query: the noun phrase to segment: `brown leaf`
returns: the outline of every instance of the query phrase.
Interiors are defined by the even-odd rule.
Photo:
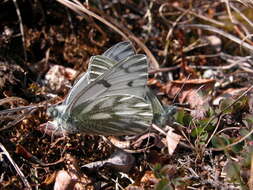
[[[213,89],[215,81],[216,80],[210,79],[191,79],[193,80],[170,81],[164,88],[164,90],[167,95],[171,97],[178,95],[178,99],[180,103],[189,103],[190,107],[191,108],[195,110],[192,112],[192,116],[199,119],[203,118],[207,109],[208,105],[209,107],[208,100],[208,96],[206,95],[202,95],[201,91],[202,92],[206,92],[205,93]]]
[[[166,139],[169,155],[172,155],[174,152],[179,142],[180,142],[181,136],[173,132],[174,130],[173,128],[169,127],[169,131],[167,133]]]
[[[49,175],[48,174],[45,180],[44,180],[42,184],[49,185],[55,181],[57,173],[55,172],[53,173]]]
[[[146,186],[150,186],[158,183],[159,181],[160,180],[156,178],[153,172],[154,171],[146,171],[144,175],[141,179],[141,183],[145,185]]]
[[[133,155],[122,150],[118,149],[117,150],[111,157],[106,160],[93,162],[85,165],[82,167],[85,167],[91,169],[91,170],[98,169],[105,166],[106,167],[108,167],[116,169],[119,171],[127,172],[131,169],[135,162],[135,159]]]
[[[233,89],[235,88],[230,88],[226,90],[222,91],[222,92],[218,97],[213,100],[213,105],[219,105],[221,101],[221,100],[231,97],[235,97],[241,94],[245,91],[247,90],[246,86],[245,88]]]

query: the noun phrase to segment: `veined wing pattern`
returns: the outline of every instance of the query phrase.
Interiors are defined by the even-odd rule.
[[[122,52],[123,52],[121,56],[114,56],[117,55],[109,52],[111,51],[115,51],[113,47],[102,56],[95,56],[91,59],[91,63],[89,68],[89,72],[85,75],[74,85],[66,99],[65,104],[55,109],[62,112],[55,118],[53,123],[62,129],[73,132],[76,131],[92,134],[115,135],[127,135],[140,133],[145,131],[152,122],[153,118],[152,106],[144,98],[146,91],[147,70],[148,68],[147,60],[145,55],[133,55],[134,51],[129,42],[116,48],[118,52]],[[92,76],[93,71],[97,72]],[[122,51],[118,48],[122,46]],[[83,82],[85,86],[82,86],[81,82]],[[124,48],[125,45],[129,48]],[[95,81],[90,81],[91,78]],[[99,67],[100,71],[97,73]]]

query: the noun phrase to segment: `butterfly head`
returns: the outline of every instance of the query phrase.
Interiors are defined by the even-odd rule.
[[[66,112],[66,106],[64,105],[56,105],[58,106],[53,106],[48,108],[47,113],[52,119],[53,117],[53,121],[48,122],[47,126],[48,128],[56,133],[68,133],[72,131],[71,129],[73,128],[70,121],[70,117]]]
[[[58,105],[56,106],[52,106],[47,109],[47,114],[53,118],[61,117],[63,114],[66,107],[65,105]]]
[[[165,126],[167,124],[172,124],[174,120],[173,116],[176,112],[176,107],[174,106],[164,106],[162,111],[159,113],[154,113],[154,116],[153,121],[156,125],[161,126]]]
[[[164,106],[164,111],[162,115],[163,119],[164,117],[164,122],[168,124],[172,124],[174,120],[173,114],[174,116],[177,110],[178,109],[174,106]]]

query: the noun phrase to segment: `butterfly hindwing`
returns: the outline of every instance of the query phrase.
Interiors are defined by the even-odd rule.
[[[77,125],[80,132],[95,134],[108,135],[126,135],[137,134],[145,132],[147,128],[152,124],[153,115],[151,105],[146,103],[144,99],[139,97],[128,95],[112,95],[110,96],[100,97],[93,100],[89,100],[79,105],[73,109],[71,115]]]
[[[128,58],[123,56],[126,55],[131,55],[131,53],[124,53],[125,49],[129,49],[129,52],[134,52],[134,48],[130,42],[121,42],[120,44],[119,42],[121,49],[120,47],[117,53],[120,54],[115,58],[112,56],[105,58],[94,56],[97,58],[92,58],[90,62],[90,80],[93,81],[99,76],[101,75],[112,68],[116,63],[116,62],[112,60],[117,60],[117,57],[121,57],[119,58],[124,59]],[[158,99],[148,87],[146,91],[145,97],[146,101],[152,105],[153,113],[154,117],[153,122],[159,126],[163,126],[164,125],[169,121],[173,120],[172,117],[173,113],[175,109],[174,107],[169,107],[165,109],[161,103]],[[104,53],[102,56],[113,55],[115,55],[114,52],[117,49],[118,45],[115,45]]]
[[[116,62],[119,62],[128,57],[135,55],[135,51],[131,42],[130,41],[126,41],[118,43],[110,48],[101,55],[104,56]]]

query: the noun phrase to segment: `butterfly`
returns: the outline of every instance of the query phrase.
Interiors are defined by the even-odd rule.
[[[148,75],[148,65],[147,56],[140,54],[136,54],[131,42],[125,41],[115,45],[106,51],[101,55],[91,57],[88,69],[74,85],[61,105],[55,106],[48,109],[49,114],[54,117],[54,121],[47,123],[56,130],[66,131],[69,133],[79,132],[88,134],[107,135],[121,136],[122,135],[135,135],[147,131],[153,122],[161,126],[171,119],[171,114],[175,111],[171,107],[167,109],[162,106],[160,102],[152,92],[148,89],[146,84]]]

